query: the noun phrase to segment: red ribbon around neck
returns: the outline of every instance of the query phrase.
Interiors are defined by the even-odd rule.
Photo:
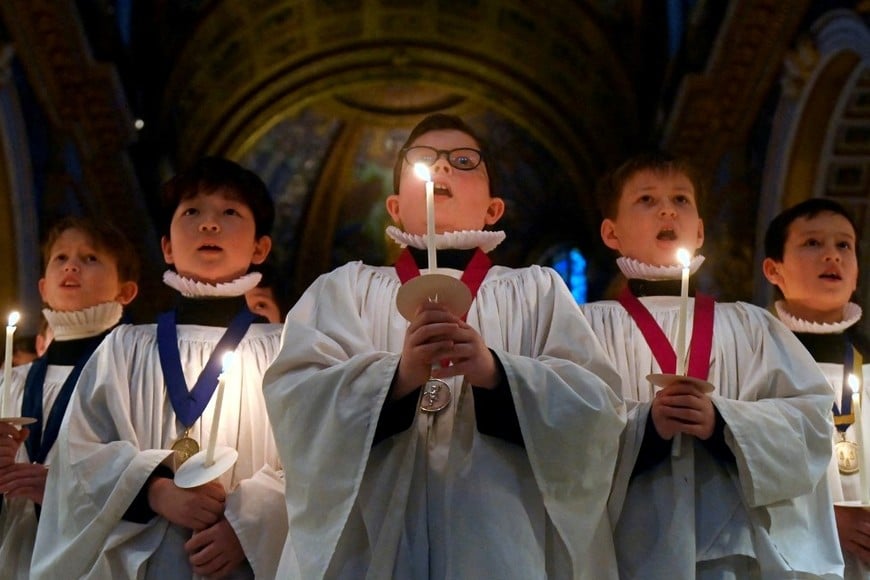
[[[715,302],[711,296],[697,292],[694,302],[694,315],[687,370],[687,375],[705,381],[709,375],[710,358],[712,347]],[[676,353],[669,340],[649,311],[633,293],[626,286],[617,299],[627,311],[639,328],[659,365],[662,372],[672,374],[676,372]]]
[[[465,269],[460,279],[469,289],[473,298],[476,297],[477,292],[492,264],[488,256],[479,248],[477,248]],[[395,264],[395,267],[400,280],[403,284],[420,275],[420,271],[410,251],[406,247],[400,254]]]

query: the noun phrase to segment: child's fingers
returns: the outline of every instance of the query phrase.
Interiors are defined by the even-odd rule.
[[[189,561],[194,568],[195,573],[206,576],[213,574],[227,563],[227,559],[222,552],[214,544],[210,544],[189,557]]]
[[[695,383],[679,381],[661,389],[656,394],[656,396],[662,396],[683,395],[695,397],[699,397],[706,396],[706,394],[699,390]]]
[[[456,325],[460,320],[444,308],[438,309],[427,308],[418,310],[416,316],[409,326],[409,331],[431,324],[438,323],[450,323]]]
[[[191,555],[198,552],[211,543],[211,539],[206,528],[206,530],[195,532],[189,540],[185,542],[184,547],[187,553]]]
[[[696,396],[688,394],[673,394],[660,396],[660,404],[668,408],[681,409],[692,409],[699,410],[703,408],[703,402]]]
[[[20,435],[20,430],[15,426],[9,423],[4,422],[0,422],[0,437],[7,438],[18,439]]]
[[[452,337],[456,329],[456,325],[452,323],[434,323],[419,328],[410,335],[411,345],[418,345],[447,340],[453,341]]]
[[[39,503],[41,503],[45,485],[47,470],[43,469],[42,471],[36,471],[32,470],[23,472],[15,479],[6,483],[0,484],[0,490],[10,497],[25,497]]]
[[[222,503],[226,500],[226,492],[222,484],[216,481],[212,481],[196,488],[197,492],[205,496],[213,499]]]

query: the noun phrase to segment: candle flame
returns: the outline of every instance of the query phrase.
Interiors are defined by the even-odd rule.
[[[13,327],[16,325],[20,318],[20,314],[16,311],[13,311],[9,314],[8,319],[8,326]]]
[[[858,378],[855,374],[850,373],[847,378],[847,382],[853,393],[858,393],[860,389],[860,382]]]
[[[687,250],[683,248],[679,248],[677,251],[677,260],[684,268],[688,268],[690,265],[692,257],[691,253]]]
[[[424,181],[431,181],[429,169],[425,164],[421,162],[414,163],[414,172],[417,177]]]
[[[227,372],[230,367],[235,362],[236,354],[234,351],[228,351],[223,355],[222,360],[222,372]]]

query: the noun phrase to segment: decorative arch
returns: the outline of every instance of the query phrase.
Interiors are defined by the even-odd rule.
[[[352,258],[380,263],[383,246],[383,200],[396,151],[412,126],[427,114],[438,111],[458,114],[477,127],[496,152],[497,165],[508,168],[508,213],[498,226],[526,241],[525,255],[509,255],[509,243],[498,249],[500,263],[519,265],[533,262],[544,249],[559,241],[576,244],[591,260],[598,245],[598,215],[590,192],[603,167],[622,156],[636,136],[636,91],[607,27],[615,24],[596,12],[594,4],[557,1],[477,0],[446,11],[444,1],[366,0],[302,1],[213,2],[181,49],[168,80],[164,124],[174,135],[176,162],[182,167],[204,153],[236,158],[265,178],[276,198],[278,243],[273,251],[282,272],[292,278],[290,296],[300,293],[316,275]]]
[[[861,18],[851,10],[836,10],[826,14],[812,26],[812,36],[799,40],[796,47],[786,60],[782,94],[775,113],[763,178],[759,225],[756,242],[756,265],[763,261],[763,240],[765,227],[782,209],[813,197],[828,197],[844,205],[854,214],[862,240],[861,255],[867,256],[870,231],[870,80],[870,31]],[[761,274],[758,266],[754,294],[756,303],[767,304],[772,300],[773,290]],[[860,302],[868,304],[870,272],[864,267],[859,280]]]
[[[469,97],[520,122],[529,117],[538,120],[536,137],[564,159],[571,171],[596,174],[598,159],[587,156],[589,142],[605,146],[596,136],[630,120],[620,113],[590,117],[587,110],[635,111],[632,84],[591,7],[563,0],[546,2],[483,0],[464,4],[460,10],[445,10],[442,2],[432,0],[410,3],[401,1],[345,0],[332,2],[279,0],[267,2],[216,2],[186,43],[169,80],[166,102],[175,128],[181,164],[207,152],[232,152],[282,118],[328,96],[380,122],[418,116]],[[624,107],[599,107],[616,100],[626,103]],[[588,88],[593,86],[606,87],[593,94]]]

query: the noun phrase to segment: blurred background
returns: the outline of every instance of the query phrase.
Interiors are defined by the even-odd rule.
[[[581,301],[604,298],[620,281],[613,254],[602,245],[593,191],[601,175],[638,150],[655,146],[690,155],[709,177],[702,285],[720,299],[770,304],[771,293],[760,271],[761,237],[769,220],[783,208],[810,197],[831,197],[852,209],[867,243],[870,155],[870,3],[797,0],[541,0],[1,0],[0,5],[0,289],[0,313],[16,307],[23,312],[22,329],[35,332],[41,306],[36,287],[40,272],[39,241],[52,221],[65,214],[91,215],[115,222],[135,240],[145,262],[140,294],[130,311],[133,321],[146,322],[169,304],[155,218],[159,185],[203,154],[229,156],[263,177],[278,206],[273,256],[281,299],[290,305],[317,275],[351,259],[387,264],[395,252],[382,233],[388,221],[382,200],[392,192],[391,169],[398,150],[411,128],[426,114],[438,111],[460,114],[490,141],[508,211],[501,224],[509,240],[494,252],[496,261],[513,267],[536,263],[557,267]],[[869,304],[866,266],[859,282],[861,304]]]

